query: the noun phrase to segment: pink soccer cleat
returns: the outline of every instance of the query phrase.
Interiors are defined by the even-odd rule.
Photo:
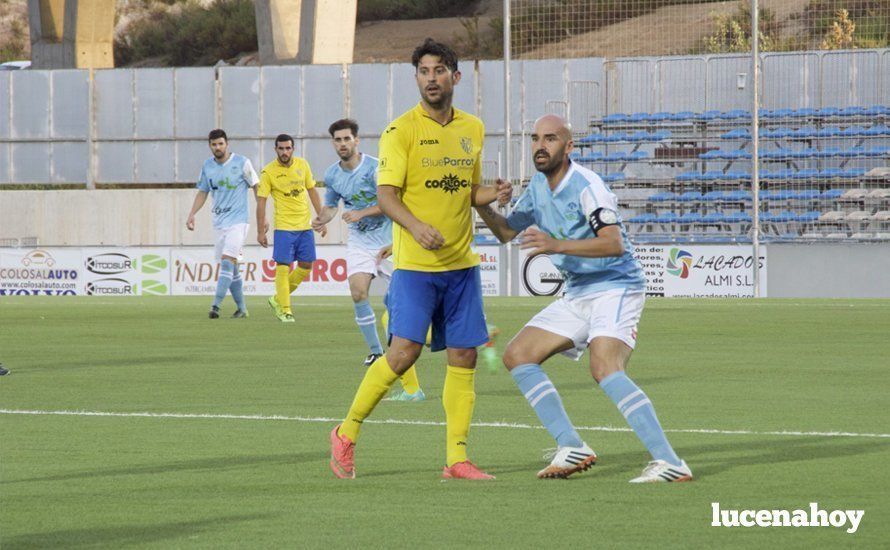
[[[338,435],[339,425],[335,426],[330,435],[331,447],[331,459],[329,465],[335,476],[341,479],[355,479],[354,457],[355,443],[348,439],[347,437]]]
[[[468,460],[467,461],[459,462],[450,467],[446,466],[443,470],[442,479],[457,479],[480,480],[494,480],[495,476],[490,475],[482,471]]]

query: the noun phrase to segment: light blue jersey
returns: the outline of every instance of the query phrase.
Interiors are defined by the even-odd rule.
[[[377,204],[377,186],[376,173],[379,160],[366,154],[362,154],[360,164],[352,171],[343,170],[339,161],[331,165],[325,172],[324,179],[326,187],[325,206],[338,207],[340,201],[343,201],[344,209],[348,211],[361,210]],[[367,249],[378,249],[392,243],[392,221],[383,214],[365,217],[358,222],[349,224],[348,244]]]
[[[198,190],[209,193],[212,198],[212,221],[214,229],[221,229],[242,223],[249,223],[248,202],[248,189],[253,187],[260,181],[250,162],[246,157],[232,153],[226,163],[220,164],[212,157],[205,161],[197,185]]]
[[[535,174],[507,220],[510,227],[519,232],[534,224],[556,239],[571,240],[589,239],[595,237],[588,221],[590,214],[599,207],[618,212],[617,198],[595,172],[572,163],[564,178],[552,193],[545,175],[539,172]],[[632,290],[645,290],[645,277],[640,265],[633,255],[633,249],[619,215],[618,220],[625,252],[619,257],[585,258],[571,255],[551,254],[550,259],[566,280],[566,295],[574,297],[616,288],[626,288]]]

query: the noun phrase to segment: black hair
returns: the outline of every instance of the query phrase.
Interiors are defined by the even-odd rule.
[[[286,142],[290,141],[293,146],[294,142],[293,137],[287,134],[280,134],[275,138],[275,142],[276,148],[278,143]]]
[[[412,56],[412,64],[416,70],[423,55],[429,55],[437,56],[446,67],[453,72],[458,72],[458,59],[456,54],[450,47],[431,38],[427,38],[424,42],[415,49]]]
[[[208,135],[208,142],[211,142],[217,139],[222,138],[228,141],[227,135],[225,131],[221,129],[215,129],[210,131]]]
[[[334,137],[334,132],[345,129],[349,129],[354,137],[357,137],[359,129],[357,122],[354,120],[346,118],[335,121],[330,126],[328,130],[332,138]]]

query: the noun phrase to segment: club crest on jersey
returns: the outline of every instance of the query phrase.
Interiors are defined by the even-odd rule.
[[[465,153],[470,154],[472,153],[473,143],[471,138],[465,137],[460,137],[460,144]]]
[[[566,207],[564,214],[565,218],[570,221],[577,221],[580,217],[578,210],[579,207],[577,203],[571,201]]]

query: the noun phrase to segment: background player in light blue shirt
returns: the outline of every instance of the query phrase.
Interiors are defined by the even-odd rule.
[[[212,195],[212,222],[216,237],[215,250],[217,259],[221,264],[215,295],[209,314],[210,319],[219,318],[219,306],[230,290],[237,307],[233,317],[244,318],[248,316],[243,295],[243,282],[237,264],[242,254],[244,242],[249,228],[248,215],[248,190],[253,189],[256,196],[256,186],[259,180],[249,159],[243,156],[231,153],[228,149],[227,135],[222,129],[215,129],[208,134],[209,146],[213,156],[205,161],[197,185],[198,191],[186,223],[188,230],[194,230],[196,214],[206,202],[208,195]]]
[[[524,231],[521,247],[533,254],[547,254],[566,279],[565,295],[537,314],[510,343],[504,353],[504,363],[522,392],[558,445],[551,463],[537,474],[541,478],[562,478],[587,469],[596,462],[596,454],[580,437],[569,419],[556,389],[541,367],[541,363],[560,352],[577,360],[589,346],[591,373],[602,389],[616,405],[652,456],[652,460],[632,483],[683,481],[692,480],[692,474],[685,462],[678,457],[668,442],[649,398],[625,373],[637,337],[637,328],[645,298],[645,278],[628,239],[618,211],[617,198],[595,173],[571,162],[572,138],[567,123],[557,115],[547,115],[537,120],[532,137],[532,154],[537,172],[507,218],[488,207],[476,209],[501,242],[508,242]]]
[[[348,282],[355,309],[355,320],[369,348],[370,353],[363,362],[368,367],[384,352],[376,328],[376,317],[367,297],[372,279],[379,275],[388,280],[392,273],[392,265],[386,258],[391,250],[392,238],[392,222],[382,211],[377,203],[377,159],[359,151],[358,124],[352,119],[343,119],[333,122],[329,128],[334,148],[340,159],[325,171],[325,205],[321,213],[313,222],[313,229],[320,230],[335,217],[341,201],[344,206],[343,220],[349,225],[346,256]],[[392,398],[407,401],[419,401],[425,399],[417,380],[416,369],[412,366],[401,378],[403,391]]]

